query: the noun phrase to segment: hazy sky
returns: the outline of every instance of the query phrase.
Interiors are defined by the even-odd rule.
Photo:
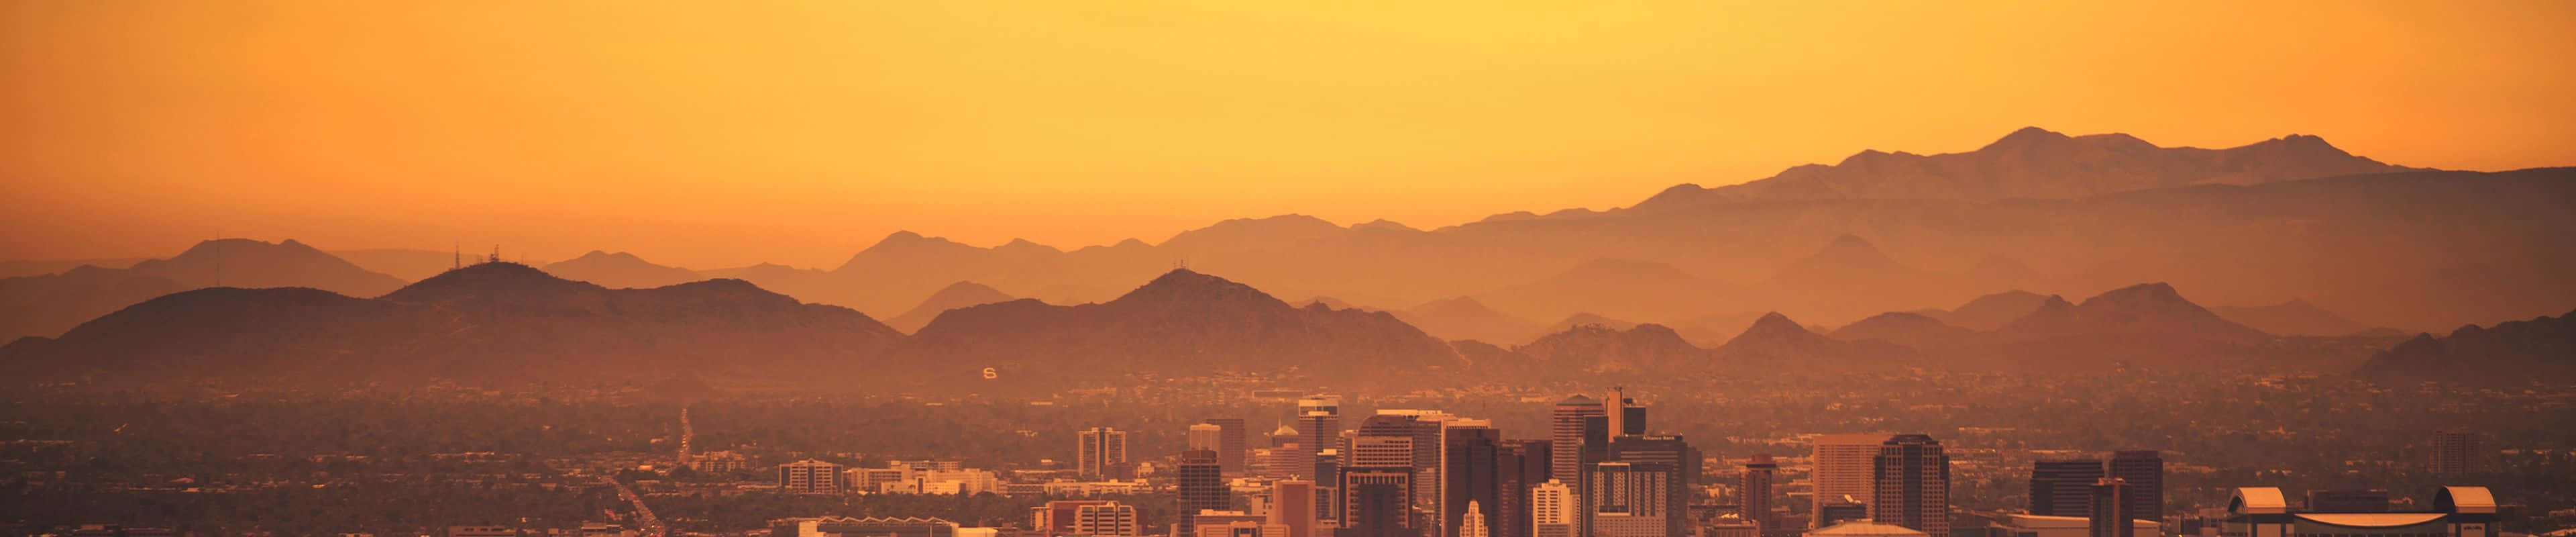
[[[1066,248],[1136,237],[1153,241],[1225,218],[1303,212],[1346,224],[1382,217],[1429,229],[1507,211],[1626,206],[1674,183],[1731,184],[1870,148],[1928,153],[1970,150],[2025,124],[2071,133],[2128,132],[2162,145],[2234,146],[2291,133],[2317,134],[2350,151],[2398,164],[2484,170],[2576,164],[2576,2],[2158,2],[2123,5],[2046,1],[1965,8],[1946,3],[1872,2],[1729,6],[1722,2],[972,2],[340,2],[0,1],[0,259],[168,255],[203,237],[295,238],[326,247],[503,248],[555,259],[600,247],[700,269],[765,261],[829,266],[898,228],[989,246],[1018,236]]]

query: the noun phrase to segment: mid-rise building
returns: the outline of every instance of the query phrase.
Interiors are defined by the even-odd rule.
[[[1079,476],[1104,479],[1127,479],[1132,477],[1133,466],[1128,462],[1126,433],[1109,427],[1095,427],[1079,431],[1076,463]]]
[[[2313,489],[2305,492],[2305,500],[2302,505],[2303,511],[2322,513],[2358,513],[2389,512],[2391,508],[2391,497],[2388,491],[2383,489],[2355,490],[2329,490]]]
[[[1177,479],[1178,506],[1184,514],[1204,510],[1226,510],[1232,507],[1232,490],[1222,476],[1222,468],[1215,451],[1206,449],[1194,449],[1183,453],[1176,471]]]
[[[1417,529],[1412,516],[1414,471],[1409,467],[1380,467],[1354,466],[1342,471],[1343,520],[1335,537],[1423,537]]]
[[[1220,465],[1225,475],[1230,477],[1248,475],[1246,457],[1250,447],[1247,442],[1247,432],[1243,418],[1210,418],[1202,421],[1218,427],[1218,445],[1217,450]]]
[[[1108,505],[1116,502],[1108,500],[1056,500],[1031,508],[1030,528],[1032,532],[1040,536],[1053,537],[1073,534],[1078,511],[1084,506]]]
[[[1574,488],[1562,480],[1552,479],[1530,488],[1531,537],[1575,537],[1577,510]]]
[[[2153,450],[2123,450],[2114,452],[2106,464],[2106,476],[2120,479],[2128,484],[2130,497],[2126,500],[2131,504],[2130,511],[2135,517],[2149,519],[2161,519],[2165,513],[2163,486],[2164,465],[2160,452]]]
[[[1833,523],[1824,516],[1826,504],[1839,503],[1867,505],[1876,493],[1874,482],[1875,466],[1881,443],[1890,437],[1882,433],[1820,435],[1813,440],[1811,455],[1811,513],[1816,513],[1813,527],[1820,528]]]
[[[1204,450],[1214,453],[1219,453],[1224,449],[1223,442],[1223,427],[1209,423],[1191,424],[1185,431],[1185,450]]]
[[[2083,458],[2082,459],[2040,460],[2034,462],[2030,480],[2028,511],[2036,515],[2077,517],[2089,516],[2091,493],[2089,487],[2105,475],[2105,465],[2101,459]]]
[[[1313,481],[1297,480],[1283,480],[1274,483],[1270,497],[1272,506],[1268,514],[1267,523],[1281,525],[1287,529],[1285,537],[1313,537],[1313,531],[1318,521],[1315,508],[1315,485]]]
[[[2454,476],[2466,474],[2476,470],[2480,451],[2478,434],[2468,429],[2446,429],[2435,432],[2432,443],[2430,471],[2437,475]]]
[[[1755,525],[1757,532],[1774,528],[1772,508],[1774,482],[1779,466],[1769,455],[1756,453],[1744,464],[1738,486],[1740,517],[1746,522]]]
[[[1915,529],[1931,535],[1948,536],[1950,528],[1948,494],[1950,462],[1940,442],[1925,434],[1899,434],[1882,442],[1875,463],[1873,477],[1875,491],[1869,509],[1873,521]]]
[[[843,478],[842,465],[816,460],[809,459],[779,465],[779,487],[782,492],[800,494],[841,494],[847,492],[847,485]]]
[[[1074,511],[1074,518],[1071,524],[1073,535],[1106,536],[1143,536],[1142,523],[1134,506],[1111,501],[1097,504],[1077,506]]]
[[[2124,479],[2113,477],[2098,478],[2096,483],[2090,486],[2090,511],[2087,537],[2136,537],[2134,521],[2139,518],[2132,510],[2136,504],[2127,500],[2132,488]]]

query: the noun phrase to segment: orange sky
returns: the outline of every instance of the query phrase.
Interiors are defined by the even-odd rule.
[[[2406,165],[2485,170],[2576,164],[2576,2],[2029,3],[1963,8],[1942,3],[1856,2],[1809,6],[1718,6],[1719,2],[848,2],[667,5],[657,2],[173,2],[99,0],[0,2],[0,259],[167,255],[214,233],[271,240],[293,237],[328,248],[489,246],[557,259],[600,247],[700,269],[765,261],[827,267],[897,228],[989,246],[1019,236],[1067,248],[1133,236],[1152,241],[1224,218],[1302,212],[1345,224],[1383,217],[1427,228],[1509,211],[1628,205],[1674,183],[1731,184],[1870,148],[1927,152],[1967,151],[2025,124],[2072,133],[2127,132],[2164,145],[2233,146],[2291,133],[2318,134],[2352,152]]]

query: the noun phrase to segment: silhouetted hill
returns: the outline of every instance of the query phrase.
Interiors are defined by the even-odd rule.
[[[164,278],[140,274],[124,269],[105,268],[83,265],[58,274],[0,278],[0,341],[25,336],[57,336],[81,323],[152,298],[184,290],[184,286]]]
[[[1783,315],[1775,312],[1764,315],[1742,333],[1714,350],[1719,362],[1741,374],[1754,374],[1767,370],[1848,372],[1911,366],[1916,353],[1913,349],[1882,341],[1844,341],[1818,334]]]
[[[627,252],[607,253],[596,249],[576,258],[543,266],[542,270],[557,277],[591,283],[610,288],[648,288],[672,285],[705,279],[698,273],[688,269],[654,264]]]
[[[1556,333],[1587,326],[1599,326],[1617,330],[1627,330],[1640,324],[1633,322],[1611,318],[1596,314],[1586,312],[1570,315],[1542,329],[1542,333]]]
[[[1948,310],[1923,310],[1915,312],[1940,320],[1945,324],[1975,330],[1986,331],[1999,329],[2034,312],[2054,297],[2018,290],[1980,296],[1954,309]],[[2063,302],[2063,298],[2056,298],[2058,302]]]
[[[2565,384],[2576,383],[2576,310],[2562,315],[2501,323],[2490,328],[2466,325],[2442,337],[2423,333],[2367,360],[2355,373],[2384,383],[2402,385],[2428,381],[2461,382],[2492,385]]]
[[[2347,153],[2314,136],[2292,135],[2229,149],[2163,148],[2121,133],[2074,137],[2028,126],[1973,152],[1930,155],[1861,151],[1834,165],[1808,165],[1792,168],[1772,177],[1737,185],[1709,188],[1686,185],[1670,189],[1636,206],[1643,210],[1663,210],[1755,200],[1868,199],[1935,199],[2078,198],[2103,194],[2199,184],[2246,184],[2411,170]]]
[[[2262,332],[2227,320],[2184,298],[2170,285],[2159,282],[2116,289],[2088,299],[2069,309],[2061,299],[2044,302],[2041,308],[1999,330],[1998,334],[2008,338],[2047,338],[2093,334],[2154,334],[2243,343],[2267,341],[2273,338]]]
[[[248,288],[283,287],[308,287],[353,296],[367,297],[379,295],[403,286],[403,281],[384,274],[372,272],[292,239],[277,244],[248,239],[218,239],[201,242],[175,257],[140,261],[130,269],[136,273],[167,279],[192,288],[216,286]]]
[[[29,339],[10,345],[7,361],[14,370],[51,376],[113,372],[122,380],[144,381],[161,378],[420,381],[434,376],[490,382],[658,379],[682,370],[711,375],[753,375],[782,380],[817,380],[856,371],[894,345],[900,334],[848,308],[804,304],[738,280],[713,280],[652,289],[612,289],[556,278],[531,267],[510,263],[486,263],[451,271],[370,300],[309,289],[205,289],[160,297],[85,323],[56,339]]]
[[[101,268],[120,269],[127,268],[147,258],[135,257],[129,258],[73,259],[69,260],[41,260],[33,259],[0,261],[0,278],[8,278],[59,274],[83,266],[92,266]]]
[[[916,332],[940,314],[950,310],[977,305],[1014,300],[1012,296],[984,285],[968,281],[959,281],[936,292],[916,307],[887,321],[888,326],[907,333]]]
[[[1708,352],[1687,343],[1672,329],[1656,324],[1640,324],[1624,329],[1590,323],[1543,336],[1528,344],[1517,347],[1515,351],[1526,356],[1543,371],[1552,371],[1560,375],[1574,371],[1598,374],[1618,374],[1679,375],[1705,371],[1709,367]]]
[[[2286,302],[2267,306],[2235,307],[2224,306],[2208,308],[2214,313],[2228,320],[2269,333],[2282,335],[2337,336],[2353,335],[2373,328],[2368,325],[2346,318],[2301,299],[2293,299]]]
[[[1383,312],[1294,307],[1246,285],[1178,268],[1112,301],[1059,307],[1027,299],[968,307],[940,315],[906,342],[905,356],[933,382],[958,382],[976,378],[982,368],[991,367],[1023,386],[1112,379],[1131,374],[1191,375],[1221,372],[1301,372],[1322,383],[1385,382],[1396,373],[1463,364],[1451,346]]]
[[[1924,314],[1903,312],[1889,312],[1873,316],[1839,328],[1827,334],[1832,338],[1846,341],[1881,340],[1919,349],[1957,345],[1978,336],[1976,331],[1948,325],[1933,317]]]
[[[1408,309],[1393,312],[1395,316],[1431,335],[1450,340],[1474,340],[1499,344],[1522,344],[1539,336],[1542,327],[1534,322],[1491,309],[1472,298],[1463,296],[1427,302]]]

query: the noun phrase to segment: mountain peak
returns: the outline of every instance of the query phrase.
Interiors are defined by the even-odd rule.
[[[1176,268],[1112,301],[1119,304],[1173,304],[1191,302],[1245,301],[1287,307],[1286,303],[1249,286],[1219,277],[1200,273],[1184,268]]]
[[[1762,332],[1787,332],[1812,333],[1808,329],[1781,313],[1774,311],[1767,313],[1756,320],[1748,329],[1747,333]]]
[[[1998,149],[2004,149],[2033,146],[2038,144],[2068,140],[2071,136],[2033,126],[2026,126],[2010,133],[1979,150],[1981,152]]]
[[[598,285],[556,277],[537,268],[519,263],[503,261],[476,264],[454,269],[403,287],[385,295],[384,300],[406,303],[434,303],[469,297],[555,294],[601,288]]]
[[[2111,290],[2086,300],[2084,305],[2091,306],[2098,301],[2107,304],[2148,304],[2169,305],[2190,303],[2174,287],[2164,282],[2150,282]]]

